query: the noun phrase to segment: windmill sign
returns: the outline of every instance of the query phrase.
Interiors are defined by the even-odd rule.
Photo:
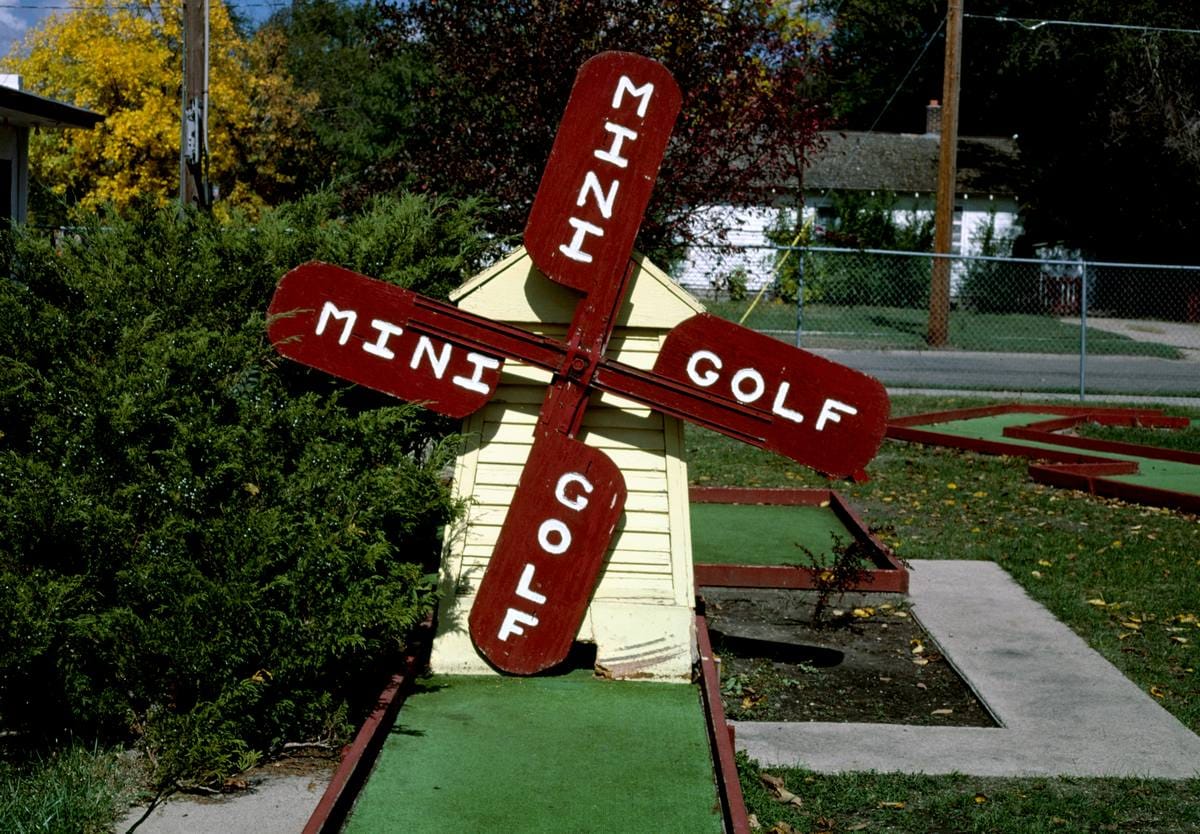
[[[576,439],[592,392],[607,392],[782,455],[833,476],[860,476],[882,441],[888,412],[887,394],[876,379],[706,313],[697,315],[671,329],[651,370],[639,369],[605,356],[633,272],[632,249],[682,98],[670,72],[653,60],[627,53],[598,54],[580,68],[523,236],[530,258],[546,277],[581,294],[564,340],[550,338],[333,266],[310,262],[282,277],[269,307],[269,336],[278,351],[288,358],[456,418],[481,409],[496,392],[506,359],[549,371],[552,376],[537,419],[532,447],[468,618],[474,646],[499,670],[530,675],[560,663],[571,650],[627,499],[623,474],[605,453]]]

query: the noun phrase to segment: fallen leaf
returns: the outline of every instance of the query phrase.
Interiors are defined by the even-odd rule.
[[[978,804],[983,804],[988,802],[988,798],[985,794],[979,793],[974,794],[974,802]]]
[[[894,809],[898,810],[906,807],[906,803],[901,801],[882,801],[879,804],[879,808]]]
[[[1050,567],[1054,564],[1051,561],[1043,559],[1038,560],[1038,564],[1045,567]]]
[[[1099,607],[1107,607],[1107,603],[1101,598],[1094,598],[1086,600],[1088,604]]]
[[[1151,686],[1149,691],[1152,696],[1159,699],[1164,699],[1166,692],[1157,686]]]
[[[760,773],[760,779],[763,784],[769,791],[779,802],[800,807],[804,806],[801,798],[787,789],[783,779],[767,773]]]
[[[920,639],[914,638],[910,640],[910,649],[912,654],[917,655],[923,654],[925,650],[923,643]]]
[[[948,482],[950,483],[947,483],[947,488],[951,490],[957,490],[958,487],[956,483],[952,482]]]
[[[860,831],[868,829],[869,823],[867,822],[858,822],[848,826],[843,830],[850,832],[853,831]]]
[[[1189,643],[1189,639],[1184,637],[1177,636],[1173,636],[1169,639],[1181,645],[1186,645]]]
[[[915,687],[922,690],[927,690],[928,688],[926,684],[922,682],[918,682]]]
[[[908,618],[909,614],[907,612],[903,611],[896,610],[896,611],[891,612],[893,616],[900,618]]]
[[[871,618],[875,613],[875,609],[870,607],[862,607],[858,608],[855,608],[851,611],[851,615],[855,618],[862,619]]]
[[[799,834],[795,828],[789,824],[783,821],[779,821],[769,830],[769,834]]]
[[[950,715],[954,712],[952,708],[942,708],[933,710],[930,714],[933,715],[943,716]]]
[[[1064,825],[1068,824],[1068,820],[1056,816],[1052,816],[1050,819],[1051,824],[1056,825]]]
[[[1139,623],[1134,622],[1130,620],[1131,621],[1125,621],[1120,623],[1121,626],[1128,629],[1136,630],[1140,630],[1141,626]]]
[[[747,818],[748,827],[752,830],[761,830],[761,825],[757,818],[756,814],[750,813]]]
[[[929,661],[928,659],[918,657],[913,659],[912,662],[916,665],[920,666],[924,666],[928,665]]]

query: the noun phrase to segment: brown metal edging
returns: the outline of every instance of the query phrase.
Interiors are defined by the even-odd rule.
[[[342,829],[355,799],[371,770],[396,715],[406,698],[419,665],[423,663],[432,629],[432,620],[426,620],[418,629],[419,648],[405,657],[402,671],[391,676],[378,698],[375,707],[361,725],[352,742],[346,749],[342,759],[331,780],[303,829],[301,834],[334,834]]]
[[[700,686],[715,769],[725,827],[728,834],[748,834],[751,830],[743,795],[738,777],[732,726],[726,721],[721,699],[719,677],[709,638],[706,619],[702,613],[695,616],[697,645],[700,657],[701,678]]]

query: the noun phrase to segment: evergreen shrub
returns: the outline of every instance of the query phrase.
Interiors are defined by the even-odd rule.
[[[264,313],[278,276],[306,259],[325,260],[439,296],[479,267],[493,242],[479,234],[481,209],[473,202],[439,202],[412,196],[382,199],[353,217],[342,217],[334,197],[319,193],[249,223],[146,208],[124,217],[104,212],[57,240],[18,226],[0,237],[0,730],[140,740],[162,779],[218,780],[287,740],[340,739],[354,716],[355,698],[404,647],[409,631],[431,608],[430,560],[436,556],[439,529],[455,510],[440,475],[449,454],[448,423],[416,406],[398,403],[278,358],[266,341]]]

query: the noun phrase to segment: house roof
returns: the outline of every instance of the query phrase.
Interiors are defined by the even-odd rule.
[[[499,320],[534,327],[570,323],[581,295],[545,277],[534,265],[524,247],[520,247],[491,267],[452,291],[448,297],[462,308]],[[647,258],[635,252],[632,257],[636,264],[631,286],[616,320],[617,327],[668,329],[705,309],[701,303],[683,289]]]
[[[813,153],[804,175],[805,190],[883,190],[895,192],[936,192],[940,135],[936,133],[918,134],[898,134],[830,131],[822,134],[827,144],[822,150]],[[1019,166],[1016,142],[1006,138],[958,137],[956,192],[1014,196],[1016,192]]]
[[[68,127],[91,128],[104,119],[102,114],[52,99],[4,86],[0,86],[0,123],[21,127],[40,127],[61,128]]]

